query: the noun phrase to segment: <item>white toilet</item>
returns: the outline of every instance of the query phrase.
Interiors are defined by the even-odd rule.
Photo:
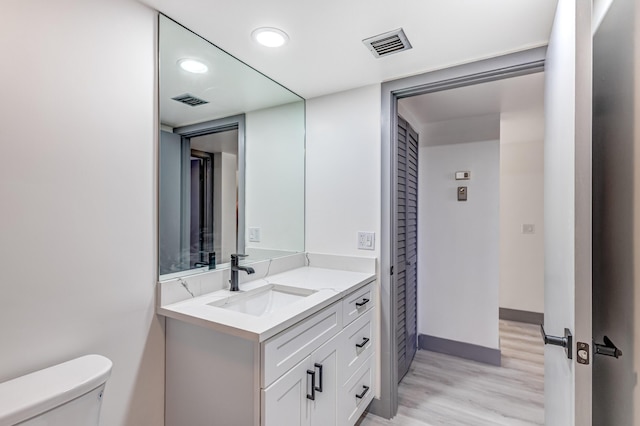
[[[0,426],[20,425],[25,426],[93,426],[98,424],[103,391],[112,369],[112,363],[108,358],[98,355],[86,355],[0,384]]]

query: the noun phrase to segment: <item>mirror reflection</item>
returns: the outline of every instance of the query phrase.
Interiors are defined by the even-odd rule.
[[[160,134],[159,165],[159,275],[164,279],[208,269],[228,267],[231,253],[247,253],[246,263],[280,256],[304,250],[304,100],[175,22],[161,15],[159,29]]]
[[[191,257],[191,267],[207,266],[216,267],[216,255],[221,259],[229,259],[231,254],[237,251],[237,231],[238,213],[237,209],[238,139],[238,129],[231,129],[191,138],[190,153],[191,186],[190,191],[191,214],[190,221]]]

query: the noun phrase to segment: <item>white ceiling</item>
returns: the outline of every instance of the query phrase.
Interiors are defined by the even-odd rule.
[[[218,153],[222,152],[237,155],[238,153],[238,129],[231,130],[190,138],[191,149],[197,150],[210,153]]]
[[[491,115],[517,111],[534,110],[542,110],[544,101],[544,73],[540,72],[523,76],[505,79],[427,94],[399,100],[400,107],[411,113],[419,125],[465,118]]]
[[[544,72],[533,74],[421,95],[399,100],[398,107],[400,115],[407,119],[418,133],[421,146],[431,146],[500,139],[502,124],[518,117],[524,140],[542,140],[544,128]],[[524,121],[530,125],[526,130],[523,126]]]
[[[181,0],[139,0],[162,12],[302,96],[308,98],[442,68],[547,44],[557,0],[332,0],[312,1],[290,0]],[[399,27],[403,28],[413,46],[411,50],[376,59],[360,41],[364,39]],[[250,36],[252,30],[264,26],[278,27],[288,33],[291,39],[285,47],[275,50],[255,45]]]
[[[284,104],[300,101],[300,98],[277,83],[237,60],[186,29],[168,19],[161,17],[159,34],[160,56],[159,60],[160,78],[160,123],[170,127],[178,127]],[[178,61],[185,58],[198,59],[209,67],[208,73],[195,74],[184,71],[178,65]],[[191,94],[209,103],[193,107],[171,99],[182,94]]]

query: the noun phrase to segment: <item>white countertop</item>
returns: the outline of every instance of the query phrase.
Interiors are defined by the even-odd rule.
[[[158,314],[171,318],[191,323],[250,340],[261,342],[284,330],[304,318],[320,310],[373,280],[374,274],[313,267],[302,267],[239,285],[241,291],[247,291],[270,284],[277,284],[313,290],[316,292],[271,314],[255,316],[207,305],[238,294],[227,290],[221,290],[179,302],[158,307]]]

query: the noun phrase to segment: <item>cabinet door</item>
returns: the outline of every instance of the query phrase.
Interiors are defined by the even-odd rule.
[[[307,402],[311,407],[311,426],[335,426],[337,421],[337,406],[338,376],[338,340],[336,336],[312,353],[311,357],[312,367],[316,373],[316,383],[317,387],[315,401],[307,400]]]
[[[262,414],[262,426],[310,426],[310,411],[311,405],[306,402],[311,402],[307,397],[308,394],[312,394],[311,381],[311,376],[307,371],[312,371],[310,355],[285,374],[266,389],[262,391],[263,395]],[[318,397],[318,391],[314,394]],[[316,374],[316,384],[317,382],[317,372]]]

